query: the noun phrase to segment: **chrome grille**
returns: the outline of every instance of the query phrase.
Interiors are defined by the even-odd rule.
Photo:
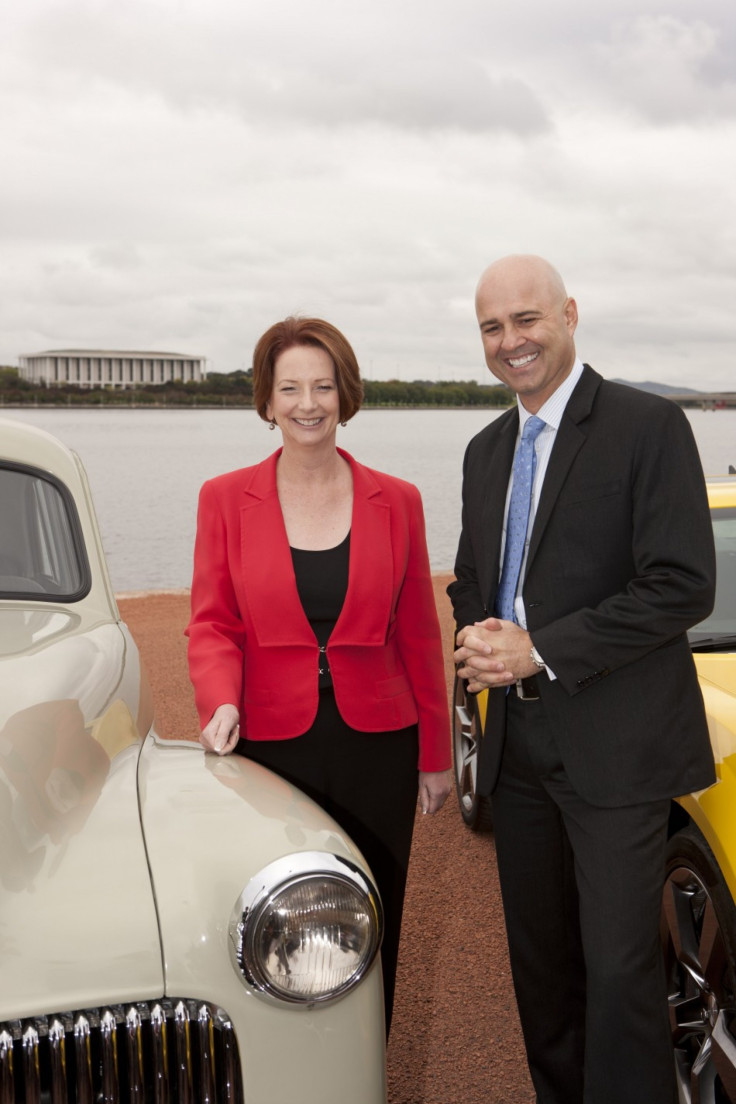
[[[244,1104],[238,1047],[232,1025],[224,1010],[202,1002],[187,999],[168,1000],[112,1006],[0,1023],[0,1104]]]

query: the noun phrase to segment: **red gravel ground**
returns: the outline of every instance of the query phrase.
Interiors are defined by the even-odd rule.
[[[535,1098],[527,1072],[509,969],[492,835],[476,835],[464,827],[453,795],[437,817],[417,817],[404,918],[396,1000],[388,1058],[389,1104],[532,1104]],[[188,594],[154,594],[119,599],[119,607],[139,646],[152,683],[159,731],[164,737],[197,737],[198,724],[187,674],[184,628],[188,619]],[[436,576],[435,591],[445,643],[448,695],[451,689],[452,671],[451,655],[452,623],[450,604],[444,592],[449,576]]]

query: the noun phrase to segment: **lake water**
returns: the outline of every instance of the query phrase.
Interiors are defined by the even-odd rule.
[[[80,455],[90,479],[113,585],[117,593],[178,588],[189,586],[199,487],[209,477],[260,461],[280,445],[280,438],[251,410],[119,410],[103,409],[0,409],[0,415],[33,424],[56,435]],[[462,457],[469,439],[499,413],[483,410],[370,410],[364,410],[338,432],[338,444],[367,465],[405,478],[419,486],[424,502],[432,570],[451,571],[459,532]],[[723,474],[736,460],[736,410],[712,412],[688,411],[706,473]]]

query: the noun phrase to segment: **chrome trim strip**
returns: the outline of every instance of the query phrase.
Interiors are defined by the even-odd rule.
[[[192,1066],[190,1044],[190,1033],[189,1012],[184,1001],[179,1001],[174,1008],[174,1015],[176,1050],[177,1098],[180,1104],[194,1104],[192,1088]]]
[[[92,1104],[92,1079],[90,1033],[90,1023],[88,1019],[83,1013],[79,1013],[74,1022],[74,1049],[76,1064],[76,1082],[77,1104]]]
[[[35,1024],[28,1023],[22,1034],[23,1073],[25,1088],[25,1104],[40,1104],[39,1034]]]
[[[168,1049],[166,1029],[166,1015],[160,1003],[156,1002],[151,1011],[150,1017],[153,1064],[153,1096],[154,1104],[169,1104],[170,1098]]]
[[[14,1085],[13,1052],[14,1039],[12,1033],[5,1026],[0,1032],[0,1104],[14,1104]]]
[[[220,1009],[218,1015],[222,1032],[223,1068],[222,1074],[223,1080],[221,1085],[223,1104],[237,1104],[238,1096],[238,1085],[239,1057],[232,1024],[224,1015]]]
[[[67,1099],[66,1086],[66,1034],[64,1025],[60,1017],[56,1016],[51,1019],[48,1035],[51,1072],[51,1084],[50,1088],[52,1104],[65,1104]]]
[[[145,1083],[143,1063],[142,1034],[142,1017],[140,1009],[136,1006],[131,1006],[125,1013],[127,1065],[129,1084],[129,1091],[128,1096],[129,1104],[143,1104],[145,1097]]]
[[[101,1058],[102,1074],[102,1099],[105,1104],[119,1104],[118,1079],[117,1026],[115,1014],[108,1008],[103,1013],[100,1018]]]
[[[215,1083],[214,1032],[212,1017],[208,1005],[202,1004],[197,1011],[197,1019],[201,1065],[200,1063],[200,1092],[199,1099],[202,1104],[215,1104]]]

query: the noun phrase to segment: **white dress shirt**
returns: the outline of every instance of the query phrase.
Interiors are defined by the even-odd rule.
[[[535,415],[545,422],[545,427],[539,434],[535,442],[536,465],[532,490],[530,513],[516,599],[514,607],[517,621],[525,630],[527,626],[525,609],[521,592],[526,566],[530,536],[550,456],[567,403],[583,372],[583,363],[576,358],[570,373]],[[517,401],[519,416],[519,429],[516,446],[518,448],[525,423],[531,415],[524,406],[521,398],[517,396]],[[500,561],[502,567],[506,538],[506,519],[508,512],[513,476],[513,468],[507,492]],[[556,677],[547,667],[547,672],[551,678]]]

